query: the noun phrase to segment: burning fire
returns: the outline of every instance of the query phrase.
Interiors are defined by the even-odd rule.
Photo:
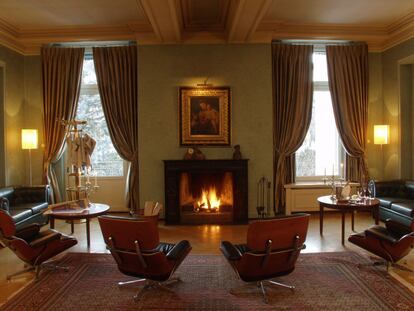
[[[210,190],[202,189],[202,193],[201,198],[197,203],[198,207],[198,209],[204,209],[208,211],[213,211],[217,212],[219,210],[220,202],[220,198],[219,200],[216,193],[216,189],[214,187],[210,188],[208,189]]]

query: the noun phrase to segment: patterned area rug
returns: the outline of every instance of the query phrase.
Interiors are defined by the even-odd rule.
[[[38,283],[32,283],[2,306],[1,310],[74,310],[78,311],[131,310],[336,310],[414,310],[414,294],[394,279],[386,274],[384,268],[364,267],[358,268],[357,263],[367,263],[366,259],[353,252],[340,252],[336,253],[300,254],[295,272],[278,280],[297,286],[295,291],[277,287],[268,287],[269,305],[263,304],[261,294],[254,284],[249,285],[237,279],[229,264],[220,255],[190,255],[177,272],[183,282],[176,284],[173,292],[148,290],[139,303],[134,302],[133,297],[136,291],[134,287],[118,288],[117,281],[131,279],[119,273],[111,255],[103,254],[68,253],[62,260],[63,264],[71,267],[68,273],[57,271],[45,272]],[[228,292],[233,288],[232,295]]]

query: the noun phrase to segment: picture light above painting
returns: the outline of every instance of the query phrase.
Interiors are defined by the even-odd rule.
[[[229,146],[231,143],[231,93],[229,87],[180,87],[179,92],[179,102],[180,146],[196,145],[215,146]]]

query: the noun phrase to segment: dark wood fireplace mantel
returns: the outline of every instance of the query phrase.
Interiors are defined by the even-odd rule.
[[[238,224],[247,223],[248,219],[248,159],[239,160],[218,159],[214,160],[164,160],[165,201],[165,218],[166,224],[180,224],[179,189],[180,175],[185,172],[195,173],[212,172],[231,172],[233,176],[233,223]]]

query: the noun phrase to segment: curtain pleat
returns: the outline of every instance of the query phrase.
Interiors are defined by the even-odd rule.
[[[329,86],[331,94],[334,114],[337,128],[343,144],[348,156],[346,163],[346,178],[349,180],[358,181],[364,184],[368,179],[368,172],[366,160],[366,146],[368,103],[368,49],[366,44],[353,44],[351,45],[343,45],[327,46],[326,49],[328,66]]]
[[[60,120],[72,120],[75,116],[80,89],[82,68],[84,55],[84,48],[68,48],[45,47],[41,48],[42,69],[44,124],[44,137],[45,145],[43,161],[43,181],[51,186],[51,199],[52,203],[61,201],[61,196],[56,175],[53,168],[53,164],[61,158],[64,147],[65,139],[65,127],[61,124]]]
[[[280,43],[273,43],[272,47],[273,93],[273,178],[274,204],[274,213],[285,213],[285,192],[284,185],[294,181],[295,174],[294,170],[295,164],[293,155],[302,144],[306,136],[311,121],[312,103],[312,60],[313,46],[309,45],[292,45]]]
[[[93,48],[93,55],[99,91],[101,98],[104,113],[112,142],[119,155],[125,160],[130,162],[130,165],[127,177],[127,204],[132,214],[135,214],[139,203],[138,140],[138,110],[137,87],[137,46],[121,46],[119,47],[105,47]]]

